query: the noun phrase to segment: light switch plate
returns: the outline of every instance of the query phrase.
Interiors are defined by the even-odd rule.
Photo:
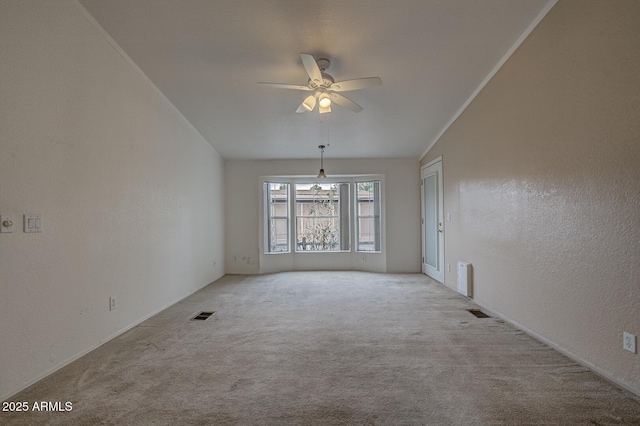
[[[14,228],[13,216],[11,215],[1,215],[0,218],[0,232],[3,233],[12,233]],[[4,226],[6,222],[7,226]]]
[[[24,214],[24,233],[42,233],[42,214]]]

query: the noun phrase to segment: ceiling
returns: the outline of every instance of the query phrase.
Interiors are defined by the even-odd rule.
[[[272,159],[317,158],[319,144],[330,144],[325,153],[326,158],[420,158],[446,128],[509,51],[546,11],[553,0],[326,0],[321,2],[304,0],[79,0],[81,4],[118,45],[225,159]],[[257,85],[260,81],[306,85],[308,78],[300,58],[300,52],[327,58],[332,62],[327,72],[337,81],[376,76],[382,79],[382,86],[342,93],[365,108],[357,114],[335,105],[331,113],[321,115],[316,111],[299,114],[295,111],[308,92],[278,89]]]

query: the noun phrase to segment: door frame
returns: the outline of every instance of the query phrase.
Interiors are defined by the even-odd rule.
[[[421,167],[421,224],[422,272],[444,285],[444,213],[442,161],[442,155],[433,160]],[[436,214],[438,226],[437,235],[438,242],[437,265],[436,269],[425,263],[426,253],[426,226],[425,222],[426,204],[424,189],[424,179],[435,172],[437,177],[436,187],[438,204]]]

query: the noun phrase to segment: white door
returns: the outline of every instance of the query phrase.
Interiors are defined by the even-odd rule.
[[[443,194],[442,171],[442,157],[439,158],[422,167],[421,171],[422,225],[422,272],[441,283],[444,283],[444,238],[443,215]]]

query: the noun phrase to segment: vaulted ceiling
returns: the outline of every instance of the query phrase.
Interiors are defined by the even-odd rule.
[[[419,158],[446,128],[497,67],[546,12],[555,0],[329,0],[321,1],[293,0],[79,0],[81,4],[117,44],[225,159],[281,159],[318,157],[318,144],[330,144],[324,155],[335,158]],[[258,85],[260,81],[306,85],[308,78],[300,58],[300,52],[330,59],[329,72],[336,81],[375,76],[382,78],[382,86],[342,93],[365,108],[361,113],[355,113],[335,105],[329,114],[295,112],[308,92],[270,88]]]

